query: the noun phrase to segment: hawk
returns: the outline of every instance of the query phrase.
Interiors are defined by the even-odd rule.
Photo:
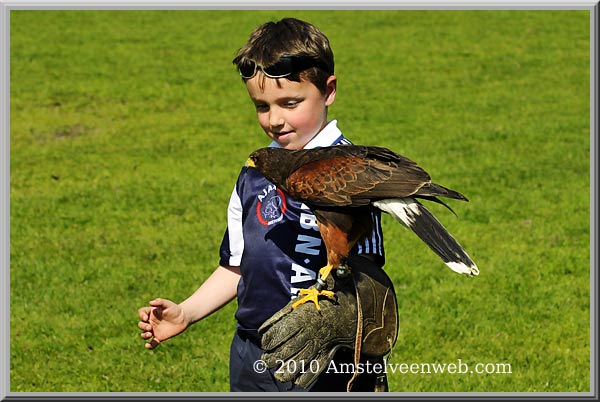
[[[479,275],[479,269],[460,245],[436,218],[418,199],[437,202],[452,210],[449,206],[437,197],[442,197],[464,201],[469,200],[460,193],[432,182],[428,173],[411,160],[384,147],[350,145],[339,145],[312,149],[290,150],[279,148],[263,148],[255,151],[248,157],[247,166],[256,169],[266,178],[289,195],[305,203],[314,214],[327,252],[327,265],[319,270],[318,282],[309,289],[301,289],[300,293],[306,296],[294,304],[294,308],[308,301],[313,301],[319,310],[318,295],[332,297],[333,293],[324,289],[326,279],[334,268],[343,273],[347,268],[346,259],[353,246],[364,237],[371,234],[374,226],[371,212],[375,207],[387,213],[409,228],[437,254],[449,268],[455,272],[469,276]]]

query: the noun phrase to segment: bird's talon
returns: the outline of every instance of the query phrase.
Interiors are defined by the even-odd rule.
[[[299,293],[306,296],[292,304],[292,308],[296,308],[300,305],[310,301],[314,302],[317,310],[321,310],[318,301],[318,296],[325,296],[329,298],[334,298],[335,294],[334,292],[326,290],[318,290],[314,288],[307,289],[300,289]]]

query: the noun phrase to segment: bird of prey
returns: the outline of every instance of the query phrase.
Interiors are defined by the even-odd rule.
[[[418,199],[433,201],[452,209],[437,197],[468,201],[464,195],[432,182],[429,174],[411,160],[384,147],[349,145],[338,145],[311,149],[289,150],[278,148],[263,148],[255,151],[248,157],[247,166],[254,168],[283,191],[306,204],[314,214],[327,252],[327,265],[320,269],[316,285],[299,292],[306,296],[295,303],[294,308],[307,301],[313,301],[319,310],[318,295],[332,297],[333,293],[324,289],[325,281],[332,269],[347,269],[346,258],[355,243],[371,233],[374,225],[371,210],[377,208],[391,215],[398,221],[409,228],[437,254],[449,268],[458,273],[473,276],[480,274],[477,266],[453,237]]]

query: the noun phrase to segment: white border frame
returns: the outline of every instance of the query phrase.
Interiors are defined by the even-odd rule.
[[[114,0],[96,1],[0,1],[0,290],[0,400],[71,400],[75,399],[86,400],[122,399],[135,400],[212,400],[216,399],[233,400],[257,400],[282,399],[283,395],[252,393],[237,394],[227,393],[10,393],[10,386],[10,320],[10,292],[9,288],[10,278],[10,140],[9,113],[10,73],[9,68],[10,10],[79,9],[99,10],[104,9],[183,10],[258,10],[262,9],[285,10],[312,10],[335,9],[360,10],[498,10],[590,10],[590,199],[590,392],[574,393],[469,393],[465,394],[449,393],[398,393],[374,394],[370,393],[338,394],[313,393],[308,395],[285,395],[286,400],[306,399],[331,400],[350,399],[354,397],[380,399],[508,399],[516,397],[526,399],[598,399],[597,388],[598,363],[597,358],[597,271],[598,265],[596,243],[598,237],[596,223],[598,215],[597,195],[598,165],[597,157],[598,53],[598,1],[544,1],[540,0],[518,1],[426,1],[379,0],[374,2],[305,0],[301,2],[261,1],[231,1],[227,0],[207,2],[197,1],[118,1]]]

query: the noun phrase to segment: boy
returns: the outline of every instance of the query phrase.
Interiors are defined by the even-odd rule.
[[[286,305],[299,289],[313,286],[318,269],[326,264],[325,249],[319,234],[314,215],[301,203],[285,195],[254,169],[243,168],[230,199],[228,211],[228,226],[220,250],[220,265],[193,295],[179,304],[160,298],[150,301],[150,307],[139,308],[141,337],[149,341],[145,346],[151,350],[161,342],[182,332],[189,326],[219,309],[237,296],[238,308],[235,316],[238,323],[230,354],[230,391],[305,391],[291,382],[281,383],[273,377],[274,368],[263,372],[255,363],[261,359],[260,337],[257,330],[267,319]],[[334,74],[334,58],[327,37],[312,24],[287,17],[279,22],[267,22],[255,30],[233,60],[246,86],[257,113],[259,124],[272,141],[271,146],[298,149],[349,143],[337,127],[337,121],[327,121],[327,109],[335,101],[337,80]],[[373,236],[357,245],[353,253],[362,255],[381,267],[385,261],[379,216],[375,216],[376,226]],[[311,387],[309,391],[345,391],[349,375],[323,372]],[[353,391],[372,391],[376,377],[365,374],[358,377]],[[352,352],[340,350],[333,360],[352,362]]]

